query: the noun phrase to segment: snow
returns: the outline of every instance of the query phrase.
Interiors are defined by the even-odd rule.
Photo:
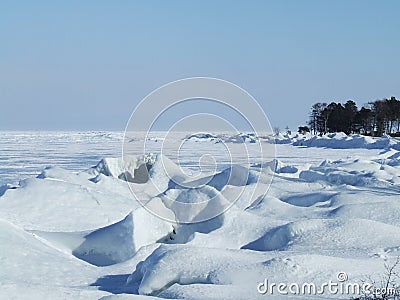
[[[384,263],[391,264],[400,253],[400,152],[398,140],[388,137],[376,138],[338,133],[320,137],[281,134],[256,138],[253,134],[200,134],[181,137],[188,149],[181,158],[181,168],[173,161],[159,154],[118,157],[107,157],[109,142],[121,142],[121,133],[47,133],[7,133],[1,139],[17,146],[29,141],[38,143],[38,148],[29,159],[36,162],[36,167],[27,173],[19,174],[22,167],[14,160],[15,167],[9,166],[0,170],[9,181],[0,188],[0,298],[61,299],[73,298],[86,299],[255,299],[269,297],[258,292],[256,287],[267,278],[271,282],[297,283],[310,282],[319,284],[336,279],[337,272],[346,272],[349,282],[360,282],[369,276],[378,280],[384,273]],[[89,147],[86,141],[94,141],[90,154],[81,160],[79,169],[77,161],[66,163],[64,156],[40,155],[40,144],[66,148],[71,141]],[[276,155],[261,162],[254,159],[245,164],[247,154],[238,151],[245,144],[252,159],[258,155],[257,141],[269,146],[276,142]],[[215,173],[198,172],[198,155],[205,152],[212,154],[218,163]],[[224,143],[231,143],[232,149],[237,149],[239,163],[231,164],[219,147]],[[317,296],[304,295],[299,298],[349,299],[352,295],[325,294]],[[163,140],[162,135],[149,138],[150,146],[155,149]],[[193,224],[170,222],[189,218]],[[216,217],[202,221],[214,209]],[[103,158],[99,152],[103,146],[107,150]],[[6,150],[0,150],[4,157],[10,156]]]
[[[323,147],[337,149],[359,148],[376,149],[383,149],[389,147],[393,147],[399,149],[399,141],[388,136],[384,136],[379,138],[374,138],[367,136],[359,135],[355,134],[347,136],[345,133],[334,133],[321,136],[314,136],[301,140],[297,141],[293,143],[294,146]]]
[[[19,187],[15,189],[8,189],[1,198],[1,203],[0,218],[9,220],[14,224],[30,230],[57,231],[80,231],[96,229],[102,227],[112,224],[114,221],[123,219],[130,211],[134,209],[134,204],[130,199],[109,191],[105,192],[97,188],[97,185],[89,180],[81,180],[79,184],[76,181],[80,175],[70,174],[73,178],[72,182],[64,181],[65,177],[59,178],[31,178],[21,181]]]
[[[127,156],[124,158],[105,158],[100,161],[95,167],[90,168],[87,172],[90,174],[97,175],[101,174],[128,181],[134,183],[145,183],[149,180],[149,175],[148,171],[152,166],[154,162],[154,158],[149,155],[147,156]]]
[[[328,133],[323,135],[299,134],[278,133],[274,135],[257,136],[251,133],[242,133],[234,135],[224,134],[210,134],[200,133],[192,135],[186,137],[187,140],[191,140],[197,142],[207,142],[218,143],[222,142],[239,143],[253,143],[260,141],[264,143],[287,144],[291,144],[295,146],[316,147],[320,148],[341,149],[361,148],[370,149],[378,149],[393,148],[400,151],[400,143],[399,139],[393,138],[387,135],[377,138],[356,134],[347,135],[342,132],[338,133]]]

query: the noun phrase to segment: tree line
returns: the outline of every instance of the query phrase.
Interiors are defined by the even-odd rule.
[[[389,99],[377,100],[369,103],[358,109],[356,103],[350,99],[346,103],[332,102],[329,104],[323,102],[319,102],[312,105],[308,123],[308,126],[299,126],[299,132],[305,132],[310,131],[315,134],[321,134],[335,132],[343,132],[347,134],[355,133],[360,134],[374,136],[381,136],[384,134],[395,136],[400,136],[400,101],[393,96]]]

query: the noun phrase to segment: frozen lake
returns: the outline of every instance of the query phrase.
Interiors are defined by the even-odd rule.
[[[123,132],[100,131],[76,132],[33,132],[2,131],[0,135],[0,185],[8,183],[17,183],[19,180],[38,175],[46,166],[57,166],[73,171],[82,171],[98,163],[104,157],[122,157]],[[318,148],[298,147],[277,144],[275,153],[276,158],[288,164],[301,165],[306,163],[318,164],[327,158],[334,159],[375,156],[382,150],[354,149],[347,149],[341,150]],[[181,166],[196,169],[200,153],[208,153],[216,158],[219,163],[218,171],[229,165],[228,157],[217,144],[210,147],[207,142],[193,143],[182,149]],[[164,132],[155,132],[149,144],[149,150],[157,153],[163,140],[156,138],[164,136]],[[250,160],[253,151],[257,157],[258,151],[257,145],[245,144],[250,150]],[[246,153],[241,153],[238,148],[238,156],[243,155],[243,161],[247,158]],[[182,134],[177,134],[177,140],[182,139]]]

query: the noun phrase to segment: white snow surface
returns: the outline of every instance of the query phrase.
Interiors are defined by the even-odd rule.
[[[201,188],[184,188],[171,185],[160,165],[160,154],[151,156],[138,155],[129,157],[128,170],[124,168],[116,146],[123,136],[119,133],[40,133],[36,139],[34,133],[6,133],[1,142],[7,138],[25,153],[27,145],[20,140],[26,139],[39,145],[27,160],[37,161],[37,166],[54,164],[40,172],[36,169],[21,175],[23,179],[15,184],[16,175],[11,171],[23,169],[16,159],[12,166],[0,169],[11,183],[0,187],[0,299],[264,299],[268,297],[291,299],[295,295],[262,295],[256,289],[266,278],[271,283],[297,283],[312,282],[317,285],[336,280],[338,272],[345,272],[350,283],[360,282],[368,277],[378,280],[385,273],[384,264],[392,264],[400,254],[400,149],[398,140],[389,137],[375,138],[355,135],[333,134],[320,137],[282,134],[260,138],[261,143],[276,143],[276,157],[262,162],[263,170],[256,160],[250,168],[250,177],[243,181],[242,176],[249,166],[231,166],[218,149],[220,143],[246,143],[250,153],[256,153],[255,142],[259,140],[252,134],[229,135],[223,134],[183,136],[193,151],[182,157],[182,165],[189,169],[196,165],[198,158],[196,152],[206,150],[220,162],[216,175]],[[172,213],[173,205],[165,198],[194,203],[218,194],[222,201],[228,200],[241,188],[241,196],[228,211],[211,220],[193,224],[170,223],[152,214],[147,208],[155,206]],[[87,146],[90,159],[81,158],[81,169],[77,168],[79,159],[67,164],[60,154],[52,155],[60,148],[67,149],[69,144]],[[353,294],[331,294],[327,292],[321,295],[300,295],[295,298],[350,299]],[[259,190],[254,178],[261,178],[261,184],[267,184],[266,175],[274,178],[266,194]],[[143,207],[133,196],[128,184],[135,186],[148,207]],[[161,192],[148,183],[148,177],[158,182]],[[3,157],[11,157],[9,147],[0,151]],[[151,138],[153,145],[162,142],[161,138]],[[227,171],[236,176],[226,181]],[[100,152],[103,145],[106,150],[103,160]],[[96,141],[92,149],[85,141]],[[177,173],[179,168],[168,161]],[[23,153],[16,153],[14,157],[22,157]],[[196,216],[201,211],[189,211]],[[40,145],[49,149],[40,151]]]

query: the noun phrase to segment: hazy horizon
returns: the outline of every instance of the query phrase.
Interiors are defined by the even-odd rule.
[[[78,131],[99,130],[123,131],[135,106],[147,95],[164,84],[187,77],[207,76],[227,80],[245,89],[261,104],[273,127],[296,129],[300,125],[305,125],[311,105],[316,102],[344,102],[352,98],[359,107],[368,102],[393,96],[400,97],[399,62],[398,56],[400,20],[396,14],[400,9],[400,1],[375,2],[369,1],[258,1],[234,4],[227,1],[192,3],[181,1],[164,2],[158,1],[145,3],[93,1],[54,2],[2,1],[0,5],[0,34],[3,43],[0,49],[0,103],[1,109],[0,130]]]

